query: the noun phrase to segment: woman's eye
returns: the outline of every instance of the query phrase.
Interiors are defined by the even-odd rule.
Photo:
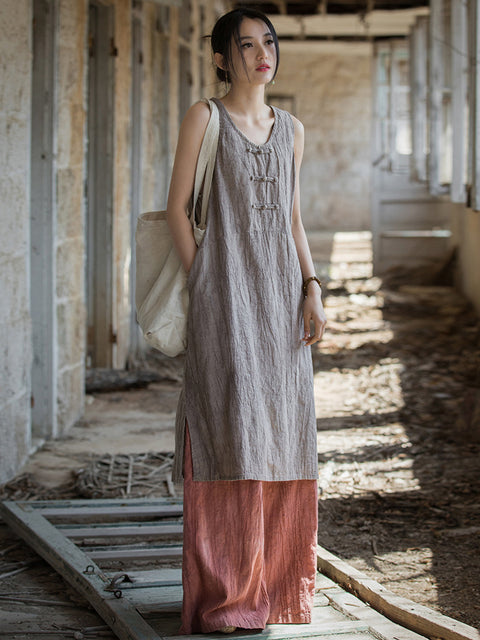
[[[270,39],[266,41],[265,44],[269,45],[274,44],[274,40],[272,39]]]
[[[245,48],[253,46],[252,43],[244,43],[242,46],[242,48]]]

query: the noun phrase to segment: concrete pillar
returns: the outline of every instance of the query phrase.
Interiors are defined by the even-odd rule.
[[[0,4],[0,110],[0,203],[2,231],[0,238],[0,289],[2,293],[2,303],[0,307],[0,350],[2,366],[0,376],[0,484],[11,478],[28,454],[31,445],[30,424],[31,369],[30,270],[30,120],[31,98],[31,59],[32,53],[31,30],[31,3],[27,0],[3,0]]]
[[[84,398],[86,313],[85,308],[85,217],[84,184],[86,108],[86,96],[88,8],[86,0],[59,0],[58,9],[57,58],[58,62],[56,90],[57,98],[57,173],[56,177],[57,189],[56,286],[57,354],[57,424],[59,433],[64,432],[83,414]]]

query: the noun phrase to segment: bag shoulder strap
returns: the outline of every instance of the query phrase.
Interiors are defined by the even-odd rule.
[[[210,106],[210,118],[205,132],[197,162],[194,187],[192,214],[192,224],[194,219],[196,204],[203,186],[202,200],[200,222],[199,226],[201,229],[205,228],[208,204],[214,167],[215,165],[219,133],[219,114],[217,106],[212,100],[206,99],[202,99]]]

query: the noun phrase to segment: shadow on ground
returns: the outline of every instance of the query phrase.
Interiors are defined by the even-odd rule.
[[[327,304],[333,325],[330,338],[313,352],[315,373],[325,379],[336,374],[350,381],[350,396],[347,388],[339,395],[340,415],[318,417],[320,456],[319,543],[344,558],[397,593],[433,607],[472,626],[480,625],[480,321],[465,299],[449,287],[400,286],[390,290],[377,279],[332,282]]]

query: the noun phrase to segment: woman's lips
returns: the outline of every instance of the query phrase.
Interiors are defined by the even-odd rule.
[[[264,72],[270,70],[270,66],[266,65],[261,65],[255,69],[258,71],[260,71]]]

